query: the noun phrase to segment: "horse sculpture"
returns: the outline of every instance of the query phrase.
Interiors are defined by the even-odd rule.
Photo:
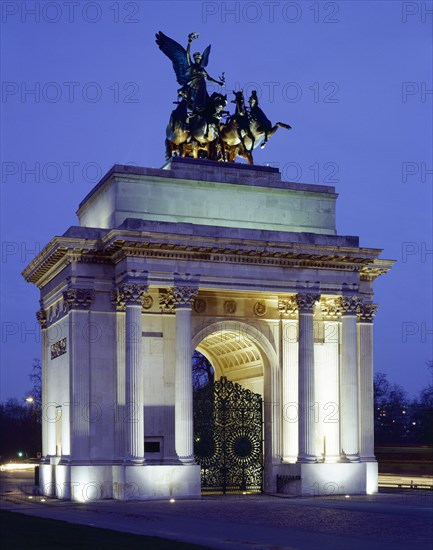
[[[192,147],[192,156],[197,159],[200,151],[204,151],[206,157],[216,161],[220,158],[216,158],[222,154],[219,147],[220,143],[220,135],[221,121],[227,102],[227,96],[214,92],[210,97],[202,114],[191,115],[189,124]]]
[[[245,105],[243,90],[234,93],[235,99],[231,102],[236,105],[235,113],[222,122],[223,114],[230,114],[225,111],[228,97],[215,92],[209,96],[206,82],[212,82],[221,86],[225,84],[224,72],[218,81],[212,77],[205,71],[208,64],[211,46],[207,47],[202,54],[195,52],[192,61],[190,52],[191,44],[200,35],[190,32],[186,49],[177,42],[159,31],[156,35],[156,42],[161,51],[171,60],[177,81],[182,86],[178,91],[179,100],[177,108],[173,110],[166,130],[166,156],[167,160],[176,155],[206,158],[210,160],[233,162],[239,156],[246,158],[249,164],[253,164],[252,152],[259,144],[263,148],[279,127],[290,129],[290,125],[278,122],[273,126],[258,105],[257,91],[253,91],[249,99],[249,109]]]
[[[274,126],[259,107],[258,104],[258,99],[256,90],[253,90],[249,99],[250,111],[249,113],[250,117],[250,129],[256,139],[260,139],[264,138],[260,145],[262,149],[266,146],[268,139],[273,136],[279,127],[287,129],[291,129],[290,125],[278,121]]]
[[[189,137],[188,118],[189,117],[187,107],[188,102],[185,98],[178,102],[178,106],[172,112],[166,130],[166,138],[165,142],[166,146],[166,160],[169,160],[174,155],[185,156],[184,151],[184,147]]]
[[[233,92],[236,98],[232,101],[236,106],[235,114],[229,117],[221,129],[221,136],[222,146],[229,162],[234,161],[237,156],[241,156],[247,159],[249,164],[253,164],[253,160],[251,151],[254,147],[255,138],[250,129],[250,122],[249,117],[244,100],[243,91]],[[246,137],[249,138],[249,148],[246,144]]]

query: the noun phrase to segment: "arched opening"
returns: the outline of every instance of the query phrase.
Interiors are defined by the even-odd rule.
[[[216,384],[220,383],[220,387],[215,386],[217,392],[227,392],[227,386],[231,387],[229,393],[236,393],[234,400],[247,410],[249,408],[258,409],[257,398],[260,402],[260,419],[254,412],[250,420],[250,429],[254,423],[260,423],[261,483],[251,483],[255,487],[267,488],[272,477],[273,465],[281,462],[280,445],[280,413],[278,383],[278,362],[271,335],[255,326],[233,321],[225,321],[211,324],[197,332],[193,339],[194,354],[195,362],[205,360],[205,366],[201,363],[200,374],[196,372],[195,377],[203,383],[204,378],[209,379],[210,365],[214,371],[213,377]],[[253,434],[246,427],[248,421],[243,425],[237,420],[228,427],[228,432],[237,433],[237,438],[222,444],[226,450],[232,445],[234,457],[239,463],[243,459],[247,460],[248,452],[257,451],[257,431]],[[215,414],[213,406],[209,407],[200,415],[195,414],[195,419]],[[214,443],[207,442],[205,446],[209,453],[214,449]],[[222,468],[228,468],[227,463]],[[199,383],[195,380],[195,387]],[[202,400],[204,394],[201,389]],[[229,385],[234,383],[235,387]]]

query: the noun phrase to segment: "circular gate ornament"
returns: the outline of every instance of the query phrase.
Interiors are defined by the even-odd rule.
[[[227,446],[228,455],[232,461],[240,466],[246,466],[259,460],[260,450],[260,442],[253,432],[246,430],[236,431],[228,437]]]

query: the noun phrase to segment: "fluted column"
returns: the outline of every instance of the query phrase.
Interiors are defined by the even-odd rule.
[[[125,451],[125,445],[124,422],[126,397],[125,386],[125,339],[126,333],[125,314],[126,306],[123,295],[118,288],[113,293],[113,305],[115,310],[116,360],[116,375],[115,379],[116,389],[116,405],[114,411],[115,439],[115,455],[118,459],[123,458]]]
[[[90,345],[88,335],[89,311],[95,294],[93,289],[71,288],[63,292],[64,306],[69,313],[69,340],[68,344],[70,361],[70,392],[71,398],[70,403],[63,404],[61,413],[62,441],[62,456],[70,456],[71,460],[81,461],[90,459],[90,432],[89,415],[85,413],[90,402]]]
[[[141,322],[142,301],[147,290],[146,285],[134,283],[125,283],[119,286],[119,291],[125,304],[125,400],[124,415],[125,451],[124,455],[127,462],[141,464],[144,460],[144,411],[143,388],[143,370],[141,362],[142,335]]]
[[[359,422],[358,399],[358,370],[357,365],[358,361],[357,340],[357,309],[359,305],[359,298],[355,296],[344,296],[342,300],[342,340],[340,374],[341,408],[341,443],[343,458],[347,458],[350,461],[359,461]]]
[[[282,458],[284,463],[295,463],[298,455],[298,427],[299,417],[298,394],[298,338],[297,303],[295,296],[279,301],[279,310],[282,316],[281,325],[282,396]]]
[[[315,443],[314,390],[314,351],[313,318],[315,303],[320,299],[320,295],[310,294],[297,294],[297,300],[299,315],[299,398],[299,439],[298,462],[316,462]]]
[[[333,299],[322,299],[321,306],[324,326],[323,357],[324,362],[322,402],[320,403],[320,411],[324,441],[323,445],[324,449],[324,461],[333,463],[340,461],[340,423],[339,368],[340,326],[340,321],[342,310],[341,303],[341,299],[337,298]]]
[[[171,288],[159,292],[159,304],[162,315],[163,347],[164,365],[164,370],[166,378],[165,391],[166,395],[164,421],[164,461],[168,463],[178,463],[175,442],[175,402],[176,398],[175,394],[176,364],[176,325],[174,296],[173,289]]]
[[[378,307],[376,304],[361,304],[358,310],[358,364],[359,386],[359,412],[360,436],[359,440],[360,446],[359,450],[360,460],[366,462],[375,461],[374,450],[374,401],[373,378],[373,319]]]
[[[175,388],[175,446],[178,457],[181,461],[187,463],[194,463],[193,446],[193,399],[192,376],[192,343],[191,324],[192,302],[198,292],[196,288],[185,286],[175,286],[174,291],[174,300],[176,311],[176,365]]]

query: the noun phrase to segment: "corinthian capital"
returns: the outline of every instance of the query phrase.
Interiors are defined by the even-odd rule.
[[[83,310],[89,310],[96,292],[92,289],[72,288],[63,292],[64,306],[64,310],[69,311],[74,309]]]
[[[177,286],[173,288],[174,297],[174,301],[176,308],[191,308],[193,302],[195,298],[198,294],[198,289],[187,286]]]
[[[284,299],[279,299],[278,304],[278,309],[281,314],[287,317],[291,318],[295,318],[298,313],[298,304],[296,296],[291,296]]]
[[[38,322],[42,329],[48,328],[47,327],[47,315],[46,310],[41,307],[41,309],[36,312],[36,317]]]
[[[296,295],[297,306],[300,313],[311,313],[314,311],[315,303],[320,300],[320,295],[314,294],[301,293]]]
[[[341,298],[337,297],[332,299],[325,299],[321,301],[321,309],[324,319],[328,321],[337,321],[340,317],[342,313],[342,307]]]
[[[124,305],[137,305],[141,306],[143,302],[144,297],[147,291],[147,286],[142,284],[134,283],[124,283],[118,286],[118,295],[117,299],[126,304]]]
[[[378,304],[368,304],[360,303],[357,311],[358,317],[358,321],[366,323],[372,323],[378,308]]]
[[[356,315],[360,304],[361,304],[361,299],[357,296],[343,296],[341,299],[342,314],[345,315]]]
[[[175,313],[175,305],[174,292],[172,287],[167,289],[161,289],[159,293],[159,302],[160,308],[162,313]]]

